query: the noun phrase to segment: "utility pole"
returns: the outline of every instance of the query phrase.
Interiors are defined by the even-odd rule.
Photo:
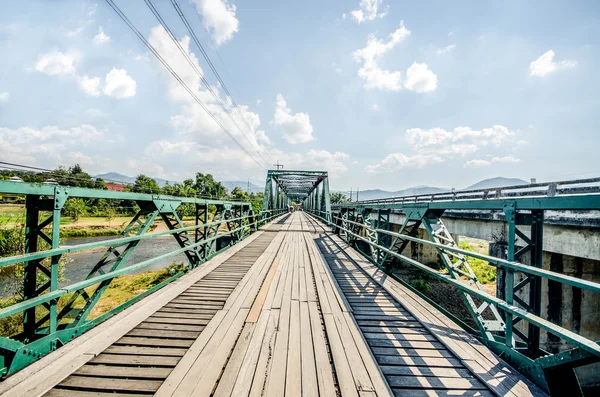
[[[359,188],[357,188],[356,195],[356,200],[358,203],[359,199]]]
[[[247,190],[247,194],[250,194],[250,181],[248,180]]]
[[[280,165],[279,160],[277,160],[277,164],[273,164],[275,167],[276,165],[277,170],[281,169],[279,168],[283,169],[283,164],[281,164]]]
[[[351,186],[350,195],[350,202],[352,202],[353,192],[353,191]]]

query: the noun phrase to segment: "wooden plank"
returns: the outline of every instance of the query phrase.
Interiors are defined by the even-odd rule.
[[[123,346],[109,346],[103,353],[116,354],[146,355],[163,356],[169,356],[182,357],[188,349],[174,348],[144,347]]]
[[[287,354],[287,366],[285,380],[285,395],[293,397],[295,396],[299,397],[303,394],[302,385],[302,370],[301,353],[302,349],[300,331],[300,303],[298,299],[294,299],[292,294],[292,300],[290,304],[290,311],[289,336]],[[298,271],[294,272],[293,287],[293,292],[298,286]],[[294,269],[299,269],[296,265]],[[297,255],[297,250],[295,254]]]
[[[324,322],[336,371],[338,381],[341,393],[344,396],[358,396],[357,388],[349,365],[350,361],[346,355],[337,327],[335,320],[332,314],[328,313],[323,313]]]
[[[196,339],[200,333],[200,331],[196,332],[183,331],[161,330],[139,329],[135,329],[126,334],[127,336],[144,337],[159,337],[163,338],[184,339]]]
[[[64,389],[52,389],[45,394],[44,393],[44,397],[107,397],[106,393],[91,391],[72,390]],[[140,394],[122,393],[115,392],[110,394],[110,397],[140,397]]]
[[[128,355],[120,354],[102,354],[93,358],[89,363],[100,364],[122,365],[153,366],[174,366],[179,362],[180,358],[178,357],[144,356]]]
[[[217,255],[198,268],[191,271],[185,276],[173,282],[138,302],[67,344],[67,346],[56,350],[0,383],[0,395],[5,393],[17,397],[26,397],[39,396],[47,391],[124,335],[159,308],[219,266],[228,259],[264,234],[261,230],[227,250]]]
[[[151,367],[134,367],[120,366],[98,365],[94,365],[86,364],[78,369],[74,374],[81,375],[85,375],[101,377],[130,378],[137,378],[160,379],[161,381],[167,377],[171,371],[171,368]]]
[[[409,376],[388,376],[388,380],[391,386],[395,388],[399,387],[404,388],[412,388],[435,389],[468,390],[489,390],[486,386],[477,379],[434,377],[426,377],[411,375]]]
[[[239,337],[235,343],[235,346],[222,375],[219,380],[218,385],[214,393],[213,397],[225,397],[230,396],[232,392],[249,345],[251,338],[256,326],[255,322],[246,322],[243,329]]]
[[[165,339],[161,338],[141,337],[136,337],[124,336],[115,342],[113,345],[131,345],[142,346],[177,347],[187,348],[192,345],[193,341],[189,339]]]
[[[323,397],[333,397],[337,395],[334,382],[332,367],[329,361],[329,357],[327,353],[327,346],[323,329],[316,301],[310,301],[307,303],[309,312],[311,331],[315,356],[315,367],[319,389],[319,395]]]
[[[254,302],[251,308],[246,322],[255,323],[258,321],[264,303],[268,292],[275,276],[277,270],[279,266],[279,258],[275,258],[264,281]]]
[[[138,379],[134,380],[124,379],[104,378],[84,376],[70,376],[61,382],[59,386],[68,387],[74,387],[95,390],[104,390],[113,391],[120,390],[130,392],[152,392],[156,391],[162,382],[153,380],[144,380]]]
[[[137,330],[145,329],[152,330],[159,330],[182,331],[188,331],[198,333],[205,327],[201,325],[192,325],[170,324],[150,322],[143,322],[136,327]]]
[[[308,305],[308,301],[299,301],[300,318],[299,331],[300,335],[301,357],[301,379],[302,383],[301,388],[302,392],[302,396],[319,396],[319,391],[317,377],[315,352],[314,348],[312,330]],[[306,290],[306,279],[301,276],[300,279],[305,281],[304,287]],[[312,283],[309,288],[313,288]]]
[[[464,365],[468,368],[483,382],[493,390],[504,395],[545,395],[542,391],[505,363],[500,361],[493,353],[474,338],[465,332],[431,305],[416,297],[400,284],[390,278],[369,263],[364,260],[353,250],[335,236],[330,236],[331,241],[333,241],[349,255],[359,267],[372,277],[380,285],[397,300],[402,302],[403,306],[414,316],[418,319],[422,319],[424,325],[457,356],[462,358]],[[505,380],[502,382],[497,381],[499,377]]]
[[[270,367],[270,372],[268,376],[267,384],[265,390],[265,395],[275,397],[284,395],[285,389],[285,382],[287,370],[287,361],[290,323],[291,300],[293,267],[290,265],[288,272],[288,276],[283,287],[282,301],[278,327],[276,335],[275,346],[272,359],[273,363]],[[285,261],[291,262],[289,249],[286,257],[282,258]]]
[[[270,316],[270,310],[262,310],[258,321],[255,323],[253,332],[249,340],[245,355],[239,368],[237,376],[231,390],[230,395],[234,396],[249,395],[256,367],[258,362],[261,349]]]
[[[427,367],[386,365],[381,366],[382,372],[388,375],[416,376],[439,377],[470,378],[474,378],[474,376],[468,369],[464,368]]]
[[[280,309],[270,309],[268,319],[262,343],[260,347],[260,351],[259,356],[251,383],[249,397],[256,397],[263,396],[268,380],[268,375],[271,371],[272,362],[272,353],[275,348],[276,337],[280,314]],[[238,378],[239,385],[237,383],[231,396],[242,397],[248,395],[248,388],[244,387],[248,384],[252,371],[248,368],[246,376]]]
[[[228,312],[224,311],[219,311],[196,340],[194,342],[187,352],[157,391],[154,397],[168,396],[172,396],[178,386],[189,370],[192,365],[203,350],[207,343],[217,330],[222,322],[227,316]]]

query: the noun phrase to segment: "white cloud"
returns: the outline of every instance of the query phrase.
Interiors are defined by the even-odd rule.
[[[454,43],[443,48],[438,49],[436,52],[439,55],[441,55],[449,53],[453,51],[456,46]]]
[[[135,96],[136,90],[136,81],[130,77],[125,69],[118,69],[114,68],[105,76],[105,85],[103,91],[105,95],[117,98],[126,98]]]
[[[62,129],[56,126],[47,126],[42,128],[24,127],[13,129],[0,127],[0,157],[8,161],[25,163],[31,165],[39,165],[49,167],[54,167],[69,159],[68,155],[66,159],[61,157],[71,149],[75,151],[87,146],[92,142],[101,141],[105,134],[104,132],[91,125],[83,124],[83,125],[67,129]]]
[[[394,92],[400,91],[403,87],[419,93],[425,93],[435,91],[437,87],[437,77],[428,67],[425,63],[413,63],[408,69],[406,75],[406,81],[403,82],[403,77],[401,72],[388,70],[381,68],[378,63],[380,58],[395,47],[399,43],[409,37],[411,33],[404,25],[402,20],[399,26],[390,36],[390,38],[387,42],[378,38],[374,35],[370,35],[364,48],[354,51],[353,55],[355,60],[362,63],[362,67],[358,70],[358,76],[365,81],[364,86],[367,89],[377,89]]]
[[[543,77],[556,71],[562,69],[566,69],[575,67],[577,65],[577,61],[571,60],[563,60],[559,62],[554,62],[555,53],[551,50],[542,55],[535,61],[531,62],[530,67],[530,71],[529,75],[534,76]]]
[[[98,32],[93,39],[93,43],[97,46],[100,46],[110,41],[110,37],[104,33],[102,25],[101,27],[100,25]]]
[[[378,104],[375,104],[371,105],[371,110],[375,112],[377,112],[381,109],[380,108]]]
[[[380,12],[380,7],[382,4],[382,0],[361,0],[359,5],[359,9],[350,12],[350,16],[359,24],[366,21],[371,21],[377,18],[382,18],[386,16],[389,8],[387,5],[384,10]],[[342,18],[346,20],[347,14],[343,14]]]
[[[464,166],[466,168],[480,168],[486,166],[488,166],[492,163],[489,161],[485,160],[473,159],[475,160],[470,160],[465,163]]]
[[[519,163],[521,160],[518,158],[511,155],[507,155],[509,156],[499,157],[495,156],[490,160],[474,159],[466,162],[464,165],[465,168],[479,168],[491,165],[491,164],[496,163],[510,164]]]
[[[202,17],[203,25],[210,33],[217,46],[222,44],[232,39],[234,34],[239,31],[239,21],[236,17],[236,6],[230,3],[226,0],[193,0],[197,11]]]
[[[377,164],[367,166],[368,172],[388,172],[407,167],[419,167],[442,162],[448,159],[460,158],[480,151],[485,148],[496,151],[505,144],[514,144],[516,133],[501,125],[495,125],[491,127],[475,130],[469,127],[457,127],[451,130],[447,130],[440,128],[425,129],[417,128],[407,129],[405,133],[405,142],[410,155],[402,153],[392,153]],[[502,157],[495,155],[491,160],[470,160],[465,163],[463,167],[480,167],[495,163],[514,163],[521,160],[513,156],[506,156]]]
[[[414,62],[407,70],[407,78],[405,83],[405,87],[410,90],[419,93],[426,93],[435,91],[437,87],[437,77],[428,67],[425,63],[418,63]]]
[[[34,70],[50,75],[64,75],[75,79],[80,89],[89,96],[98,96],[102,94],[119,98],[131,97],[135,95],[136,89],[136,82],[127,73],[125,69],[118,69],[114,68],[106,75],[103,87],[102,86],[100,77],[91,77],[87,75],[80,75],[77,71],[77,63],[80,57],[74,52],[65,53],[57,51],[41,54],[34,66]]]
[[[333,62],[332,65],[332,67],[336,73],[341,73],[343,70],[339,67],[337,66],[335,62]]]
[[[80,152],[70,152],[68,156],[68,159],[70,163],[84,165],[92,165],[93,163],[92,158]]]
[[[401,21],[399,27],[390,35],[390,39],[386,42],[372,35],[369,36],[366,47],[355,51],[353,54],[355,61],[362,62],[362,66],[358,72],[359,77],[365,80],[365,88],[370,89],[375,88],[390,91],[399,91],[402,87],[401,81],[402,77],[401,72],[382,69],[378,64],[378,59],[410,35],[410,31],[404,26],[404,22]]]
[[[287,107],[287,103],[281,93],[277,94],[275,112],[271,124],[280,130],[284,139],[291,144],[305,143],[313,140],[313,128],[311,124],[309,115],[305,113],[300,113],[292,114],[291,109]]]
[[[78,57],[74,52],[66,53],[56,51],[52,51],[40,55],[33,68],[39,72],[41,72],[50,75],[74,75],[76,72],[76,64]]]
[[[391,172],[406,168],[421,168],[427,165],[440,163],[444,161],[441,157],[434,154],[408,156],[402,153],[391,153],[385,157],[382,161],[374,165],[367,165],[367,171],[373,173]]]
[[[507,155],[509,156],[499,157],[493,157],[491,161],[494,163],[519,163],[521,160],[518,158],[511,155]]]
[[[202,83],[200,78],[181,53],[162,26],[158,25],[152,29],[148,40],[161,54],[200,100],[204,103],[206,107],[233,136],[237,142],[256,158],[260,162],[265,150],[265,145],[270,145],[270,140],[260,126],[260,119],[259,115],[250,111],[249,106],[239,104],[236,109],[227,99],[221,98],[219,87],[212,87],[215,94],[224,105],[227,110],[226,113],[215,98]],[[204,148],[208,145],[216,150],[223,150],[223,157],[217,157],[217,151],[212,154],[213,158],[219,158],[222,166],[225,158],[233,158],[240,157],[250,160],[249,164],[244,163],[245,168],[256,169],[257,165],[241,150],[233,148],[234,142],[222,131],[219,126],[176,80],[165,70],[160,68],[167,84],[169,97],[176,102],[181,103],[181,108],[179,113],[171,117],[170,123],[180,140],[190,142],[201,142]],[[178,40],[182,48],[187,52],[195,67],[203,74],[196,55],[189,50],[190,38],[186,36]],[[239,166],[239,162],[232,163]],[[235,154],[228,157],[231,153]]]
[[[256,102],[257,105],[259,105],[263,102],[262,101],[261,99],[257,99]]]
[[[9,97],[9,92],[0,92],[0,102],[4,102],[8,101]]]
[[[93,96],[98,96],[102,93],[99,89],[100,85],[100,77],[89,77],[86,75],[82,76],[79,76],[77,81],[80,88],[87,94]]]

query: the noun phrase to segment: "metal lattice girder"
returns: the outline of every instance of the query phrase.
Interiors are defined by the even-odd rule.
[[[93,319],[89,315],[112,280],[116,277],[134,272],[167,257],[183,254],[187,255],[190,268],[206,260],[215,252],[210,250],[218,239],[232,236],[231,241],[235,243],[254,230],[256,222],[249,203],[104,190],[54,185],[7,181],[0,181],[0,194],[25,195],[26,207],[25,234],[25,254],[0,259],[0,267],[24,263],[23,293],[24,299],[10,306],[0,309],[0,318],[23,314],[23,332],[10,338],[0,336],[0,375],[13,373],[57,348],[149,294],[181,276],[183,272],[178,273],[130,300]],[[140,209],[119,238],[72,246],[60,246],[60,227],[61,211],[67,199],[75,197],[89,199],[126,200],[137,203]],[[106,252],[85,279],[65,286],[58,287],[59,261],[63,254],[105,247]],[[180,248],[159,256],[125,267],[124,263],[140,240],[171,235],[178,241]],[[196,226],[184,227],[176,211],[183,202],[196,205]],[[227,230],[220,231],[220,223],[208,222],[208,205],[216,205],[224,211],[229,211]],[[150,226],[160,216],[167,224],[169,231],[148,233]],[[59,312],[59,299],[69,297]],[[195,236],[194,243],[190,237],[192,232]],[[224,217],[221,212],[215,219]]]
[[[331,209],[328,174],[326,171],[279,170],[268,170],[265,186],[265,195],[263,201],[262,215],[263,219],[273,215],[273,211],[286,209],[292,202],[303,203],[304,209],[322,215],[331,221]]]

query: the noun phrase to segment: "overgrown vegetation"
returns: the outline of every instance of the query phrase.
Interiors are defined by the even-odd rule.
[[[497,270],[494,266],[490,266],[487,261],[471,257],[467,257],[468,261],[473,271],[477,277],[480,283],[485,284],[490,284],[496,282],[496,276]],[[459,242],[459,246],[461,249],[473,252],[476,252],[475,248],[467,242]],[[479,252],[482,253],[488,253],[486,252]]]

